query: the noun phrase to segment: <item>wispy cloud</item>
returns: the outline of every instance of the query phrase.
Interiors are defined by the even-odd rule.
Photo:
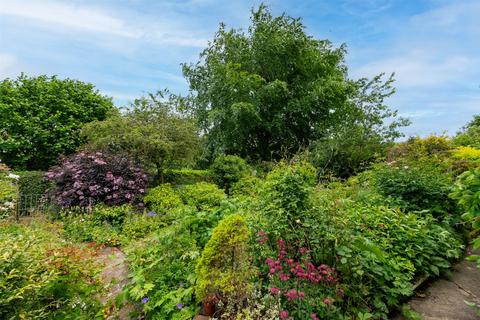
[[[110,15],[94,7],[75,5],[67,2],[49,1],[36,1],[28,0],[18,1],[0,0],[0,14],[35,20],[60,27],[76,28],[76,29],[117,35],[122,36],[135,38],[140,37],[142,33],[138,30],[133,29],[127,25],[125,21]]]
[[[5,53],[0,53],[0,80],[4,78],[10,77],[14,77],[18,74],[19,70],[19,62],[17,58],[13,55]]]

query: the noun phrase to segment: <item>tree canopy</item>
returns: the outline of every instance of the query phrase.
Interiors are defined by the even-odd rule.
[[[224,153],[248,157],[254,160],[273,160],[290,155],[310,145],[312,141],[332,135],[339,126],[361,126],[364,131],[374,132],[384,139],[392,139],[399,135],[397,127],[406,123],[399,120],[384,126],[384,119],[397,115],[382,102],[393,93],[392,78],[384,80],[379,76],[372,79],[349,80],[345,60],[346,46],[335,47],[327,40],[318,40],[306,34],[302,20],[283,15],[275,18],[264,5],[252,13],[250,26],[246,32],[241,30],[229,30],[222,24],[207,48],[202,52],[197,63],[183,65],[183,72],[190,85],[193,109],[200,125],[207,135],[207,146],[213,155]]]
[[[16,169],[26,169],[30,170],[45,169],[55,162],[59,155],[72,153],[81,143],[79,130],[83,124],[95,120],[102,120],[106,118],[107,113],[114,108],[111,99],[102,95],[90,84],[75,80],[67,79],[62,80],[54,76],[50,77],[44,76],[28,77],[23,74],[16,79],[6,79],[0,82],[0,159]]]
[[[98,121],[87,124],[82,130],[82,135],[87,141],[87,149],[94,150],[106,150],[112,152],[120,152],[125,153],[144,164],[147,168],[156,170],[159,177],[165,168],[188,164],[199,150],[199,138],[194,120],[180,109],[181,101],[164,90],[154,94],[150,94],[135,100],[124,113],[118,113],[103,121]]]

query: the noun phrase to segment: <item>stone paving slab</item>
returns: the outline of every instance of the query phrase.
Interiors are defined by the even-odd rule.
[[[433,282],[425,288],[421,294],[411,299],[408,303],[411,309],[419,313],[423,320],[471,320],[480,319],[475,310],[467,305],[464,301],[474,302],[480,305],[480,270],[476,267],[475,263],[464,260],[454,266],[452,276],[448,279],[440,279]],[[405,319],[401,316],[395,316],[393,320],[400,320]]]

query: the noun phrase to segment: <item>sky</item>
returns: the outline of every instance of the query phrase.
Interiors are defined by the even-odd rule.
[[[17,77],[22,71],[31,76],[46,74],[93,83],[101,92],[114,98],[116,105],[122,106],[142,94],[168,88],[173,92],[183,94],[188,91],[188,85],[182,75],[180,63],[198,62],[198,55],[214,35],[221,21],[231,28],[248,28],[250,10],[262,1],[217,0],[0,0],[0,79]],[[345,43],[348,49],[346,60],[351,78],[371,77],[382,72],[389,74],[395,71],[397,93],[386,102],[402,116],[410,118],[413,123],[402,131],[407,135],[454,134],[476,114],[480,112],[480,0],[270,0],[265,2],[277,16],[283,13],[303,19],[307,33],[318,39],[330,39],[336,47]]]

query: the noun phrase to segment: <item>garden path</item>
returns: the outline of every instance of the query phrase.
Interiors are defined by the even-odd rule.
[[[480,306],[480,270],[476,267],[475,263],[464,260],[454,265],[452,275],[447,279],[440,279],[429,284],[417,293],[417,295],[408,302],[409,307],[418,313],[423,320],[471,320],[480,319],[480,317],[473,308],[468,306],[465,301],[473,302]],[[401,316],[396,316],[393,320],[399,320],[406,319]],[[475,253],[480,255],[480,250]]]
[[[105,283],[109,284],[108,288],[108,294],[100,298],[103,305],[110,304],[122,290],[124,286],[128,281],[129,270],[125,261],[125,254],[119,249],[115,247],[105,247],[100,250],[98,257],[99,257],[99,261],[105,265],[101,275]],[[110,311],[108,319],[117,319],[124,320],[130,319],[129,315],[133,310],[133,305],[124,305],[119,311],[112,307],[109,311]]]

